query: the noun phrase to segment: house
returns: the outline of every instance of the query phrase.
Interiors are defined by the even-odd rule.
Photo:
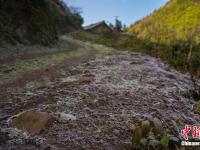
[[[112,32],[112,29],[104,22],[106,21],[103,21],[93,24],[90,25],[85,27],[84,28],[85,31],[88,31],[95,34],[100,33],[108,32]]]

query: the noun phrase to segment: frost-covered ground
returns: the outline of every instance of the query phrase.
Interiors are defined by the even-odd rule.
[[[17,130],[11,130],[9,125],[2,125],[3,129],[16,134],[21,134],[21,136],[15,136],[2,145],[2,149],[8,149],[12,148],[17,149],[42,149],[46,148],[55,149],[119,149],[130,149],[132,136],[132,127],[137,123],[151,116],[159,118],[162,122],[165,128],[170,130],[172,127],[172,120],[179,120],[180,124],[179,127],[182,128],[185,124],[198,125],[200,121],[199,114],[194,114],[194,108],[195,102],[183,97],[183,93],[190,89],[192,85],[189,76],[180,73],[152,57],[138,53],[122,52],[116,52],[105,56],[100,56],[88,62],[64,71],[62,75],[54,80],[49,81],[47,85],[32,91],[29,94],[15,95],[13,97],[20,107],[17,107],[19,112],[26,109],[34,108],[40,111],[50,114],[55,120],[45,131],[33,136],[22,133]]]

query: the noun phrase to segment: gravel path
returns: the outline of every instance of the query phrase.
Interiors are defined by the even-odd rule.
[[[171,129],[172,125],[172,120],[180,119],[180,129],[186,124],[197,125],[200,121],[199,115],[194,113],[194,108],[195,102],[187,99],[182,96],[192,85],[189,77],[180,73],[152,57],[138,53],[122,52],[115,52],[105,56],[100,56],[78,66],[67,69],[63,75],[51,81],[44,87],[31,91],[31,93],[22,95],[14,94],[12,98],[16,100],[17,109],[19,112],[33,108],[52,115],[56,119],[46,131],[34,137],[29,135],[27,139],[32,139],[36,142],[25,142],[18,137],[15,138],[2,145],[2,149],[43,149],[47,148],[52,149],[103,149],[114,150],[131,149],[132,129],[135,124],[151,116],[159,118],[162,122],[165,128]],[[10,125],[2,125],[2,128],[8,128]],[[62,118],[60,114],[68,115]]]

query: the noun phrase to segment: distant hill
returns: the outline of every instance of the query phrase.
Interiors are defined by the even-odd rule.
[[[66,6],[62,0],[0,0],[0,42],[4,42],[14,44],[18,43],[27,44],[36,44],[49,45],[53,43],[57,40],[58,35],[73,31],[81,28],[83,21],[82,17],[78,14],[71,13],[70,9]]]
[[[150,15],[137,22],[130,27],[128,31],[130,33],[134,33],[138,35],[140,37],[149,39],[154,42],[165,42],[163,43],[169,42],[175,39],[183,40],[187,39],[188,36],[195,31],[198,26],[199,29],[200,25],[200,1],[198,0],[172,0],[169,2],[163,7],[156,11]],[[200,41],[200,37],[198,40]]]

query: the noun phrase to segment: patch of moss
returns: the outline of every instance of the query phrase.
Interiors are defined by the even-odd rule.
[[[197,103],[196,110],[197,113],[200,113],[200,99]]]
[[[88,51],[84,49],[79,49],[75,51],[62,52],[55,54],[50,55],[42,57],[39,57],[31,59],[23,59],[25,60],[20,59],[8,64],[0,64],[0,79],[3,81],[11,79],[14,79],[19,77],[24,73],[40,69],[47,67],[49,65],[53,65],[67,58],[74,56],[78,56]]]
[[[79,97],[74,97],[66,95],[67,96],[57,97],[58,100],[57,103],[58,106],[73,107],[75,106],[82,101],[81,98],[82,97],[77,96]]]
[[[27,83],[25,89],[29,91],[31,91],[41,87],[42,85],[40,82],[36,81],[30,81],[32,82]]]

